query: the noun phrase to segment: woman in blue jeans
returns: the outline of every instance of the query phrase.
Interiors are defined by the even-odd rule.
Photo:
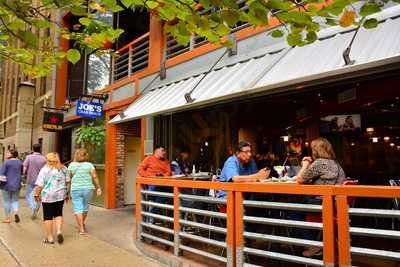
[[[15,150],[8,150],[6,156],[7,160],[5,161],[0,170],[0,177],[1,175],[0,183],[0,187],[2,191],[3,199],[3,205],[5,212],[6,218],[1,222],[6,223],[11,223],[11,213],[14,213],[15,220],[16,224],[20,222],[20,218],[18,214],[19,206],[19,194],[21,187],[21,177],[23,165],[22,162],[18,158],[18,152]]]
[[[87,216],[89,208],[89,202],[92,197],[94,189],[97,196],[100,196],[102,192],[100,187],[98,178],[94,167],[92,163],[88,162],[88,152],[84,149],[77,149],[74,156],[74,161],[69,165],[68,170],[70,174],[71,178],[71,197],[76,220],[78,224],[79,228],[79,233],[83,235],[86,231],[85,227],[85,223]]]

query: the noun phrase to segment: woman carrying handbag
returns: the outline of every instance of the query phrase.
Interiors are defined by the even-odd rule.
[[[0,170],[0,188],[2,192],[3,198],[3,205],[5,212],[5,219],[1,222],[7,224],[11,223],[11,213],[14,213],[15,222],[18,223],[20,222],[20,218],[18,214],[19,206],[19,194],[21,187],[21,181],[22,169],[23,167],[22,162],[18,158],[18,152],[12,149],[6,152],[6,159]]]

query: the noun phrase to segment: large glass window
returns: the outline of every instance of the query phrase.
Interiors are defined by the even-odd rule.
[[[93,94],[97,90],[103,89],[110,84],[111,64],[111,59],[109,54],[104,54],[100,56],[93,54],[88,57],[87,83],[87,94]]]
[[[388,185],[388,181],[400,176],[400,91],[395,89],[399,87],[400,81],[397,77],[378,80],[327,86],[275,95],[265,96],[244,100],[236,100],[228,104],[212,106],[202,110],[188,111],[155,119],[156,142],[163,143],[169,147],[170,158],[175,157],[176,150],[183,146],[190,147],[192,159],[203,172],[216,168],[222,168],[225,160],[233,151],[234,145],[243,140],[247,140],[254,144],[254,155],[259,164],[300,166],[302,156],[311,155],[310,142],[317,137],[325,137],[332,143],[337,157],[348,177],[359,180],[361,184],[381,184]]]

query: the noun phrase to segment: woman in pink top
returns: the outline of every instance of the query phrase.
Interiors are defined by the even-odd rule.
[[[41,199],[43,210],[43,218],[47,234],[47,236],[42,243],[49,244],[54,244],[53,229],[53,221],[55,222],[57,234],[57,241],[61,244],[65,240],[62,234],[63,220],[63,202],[68,200],[68,195],[67,191],[70,180],[67,174],[67,168],[61,164],[58,153],[50,153],[46,155],[47,164],[42,168],[36,181],[35,194],[34,196],[38,203]]]

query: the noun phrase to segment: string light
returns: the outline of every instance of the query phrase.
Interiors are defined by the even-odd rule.
[[[396,145],[394,143],[390,143],[390,146],[393,147]]]
[[[373,137],[372,140],[373,143],[377,143],[378,141],[378,137]]]
[[[389,136],[385,136],[384,139],[384,141],[389,141],[390,139],[390,137]]]

